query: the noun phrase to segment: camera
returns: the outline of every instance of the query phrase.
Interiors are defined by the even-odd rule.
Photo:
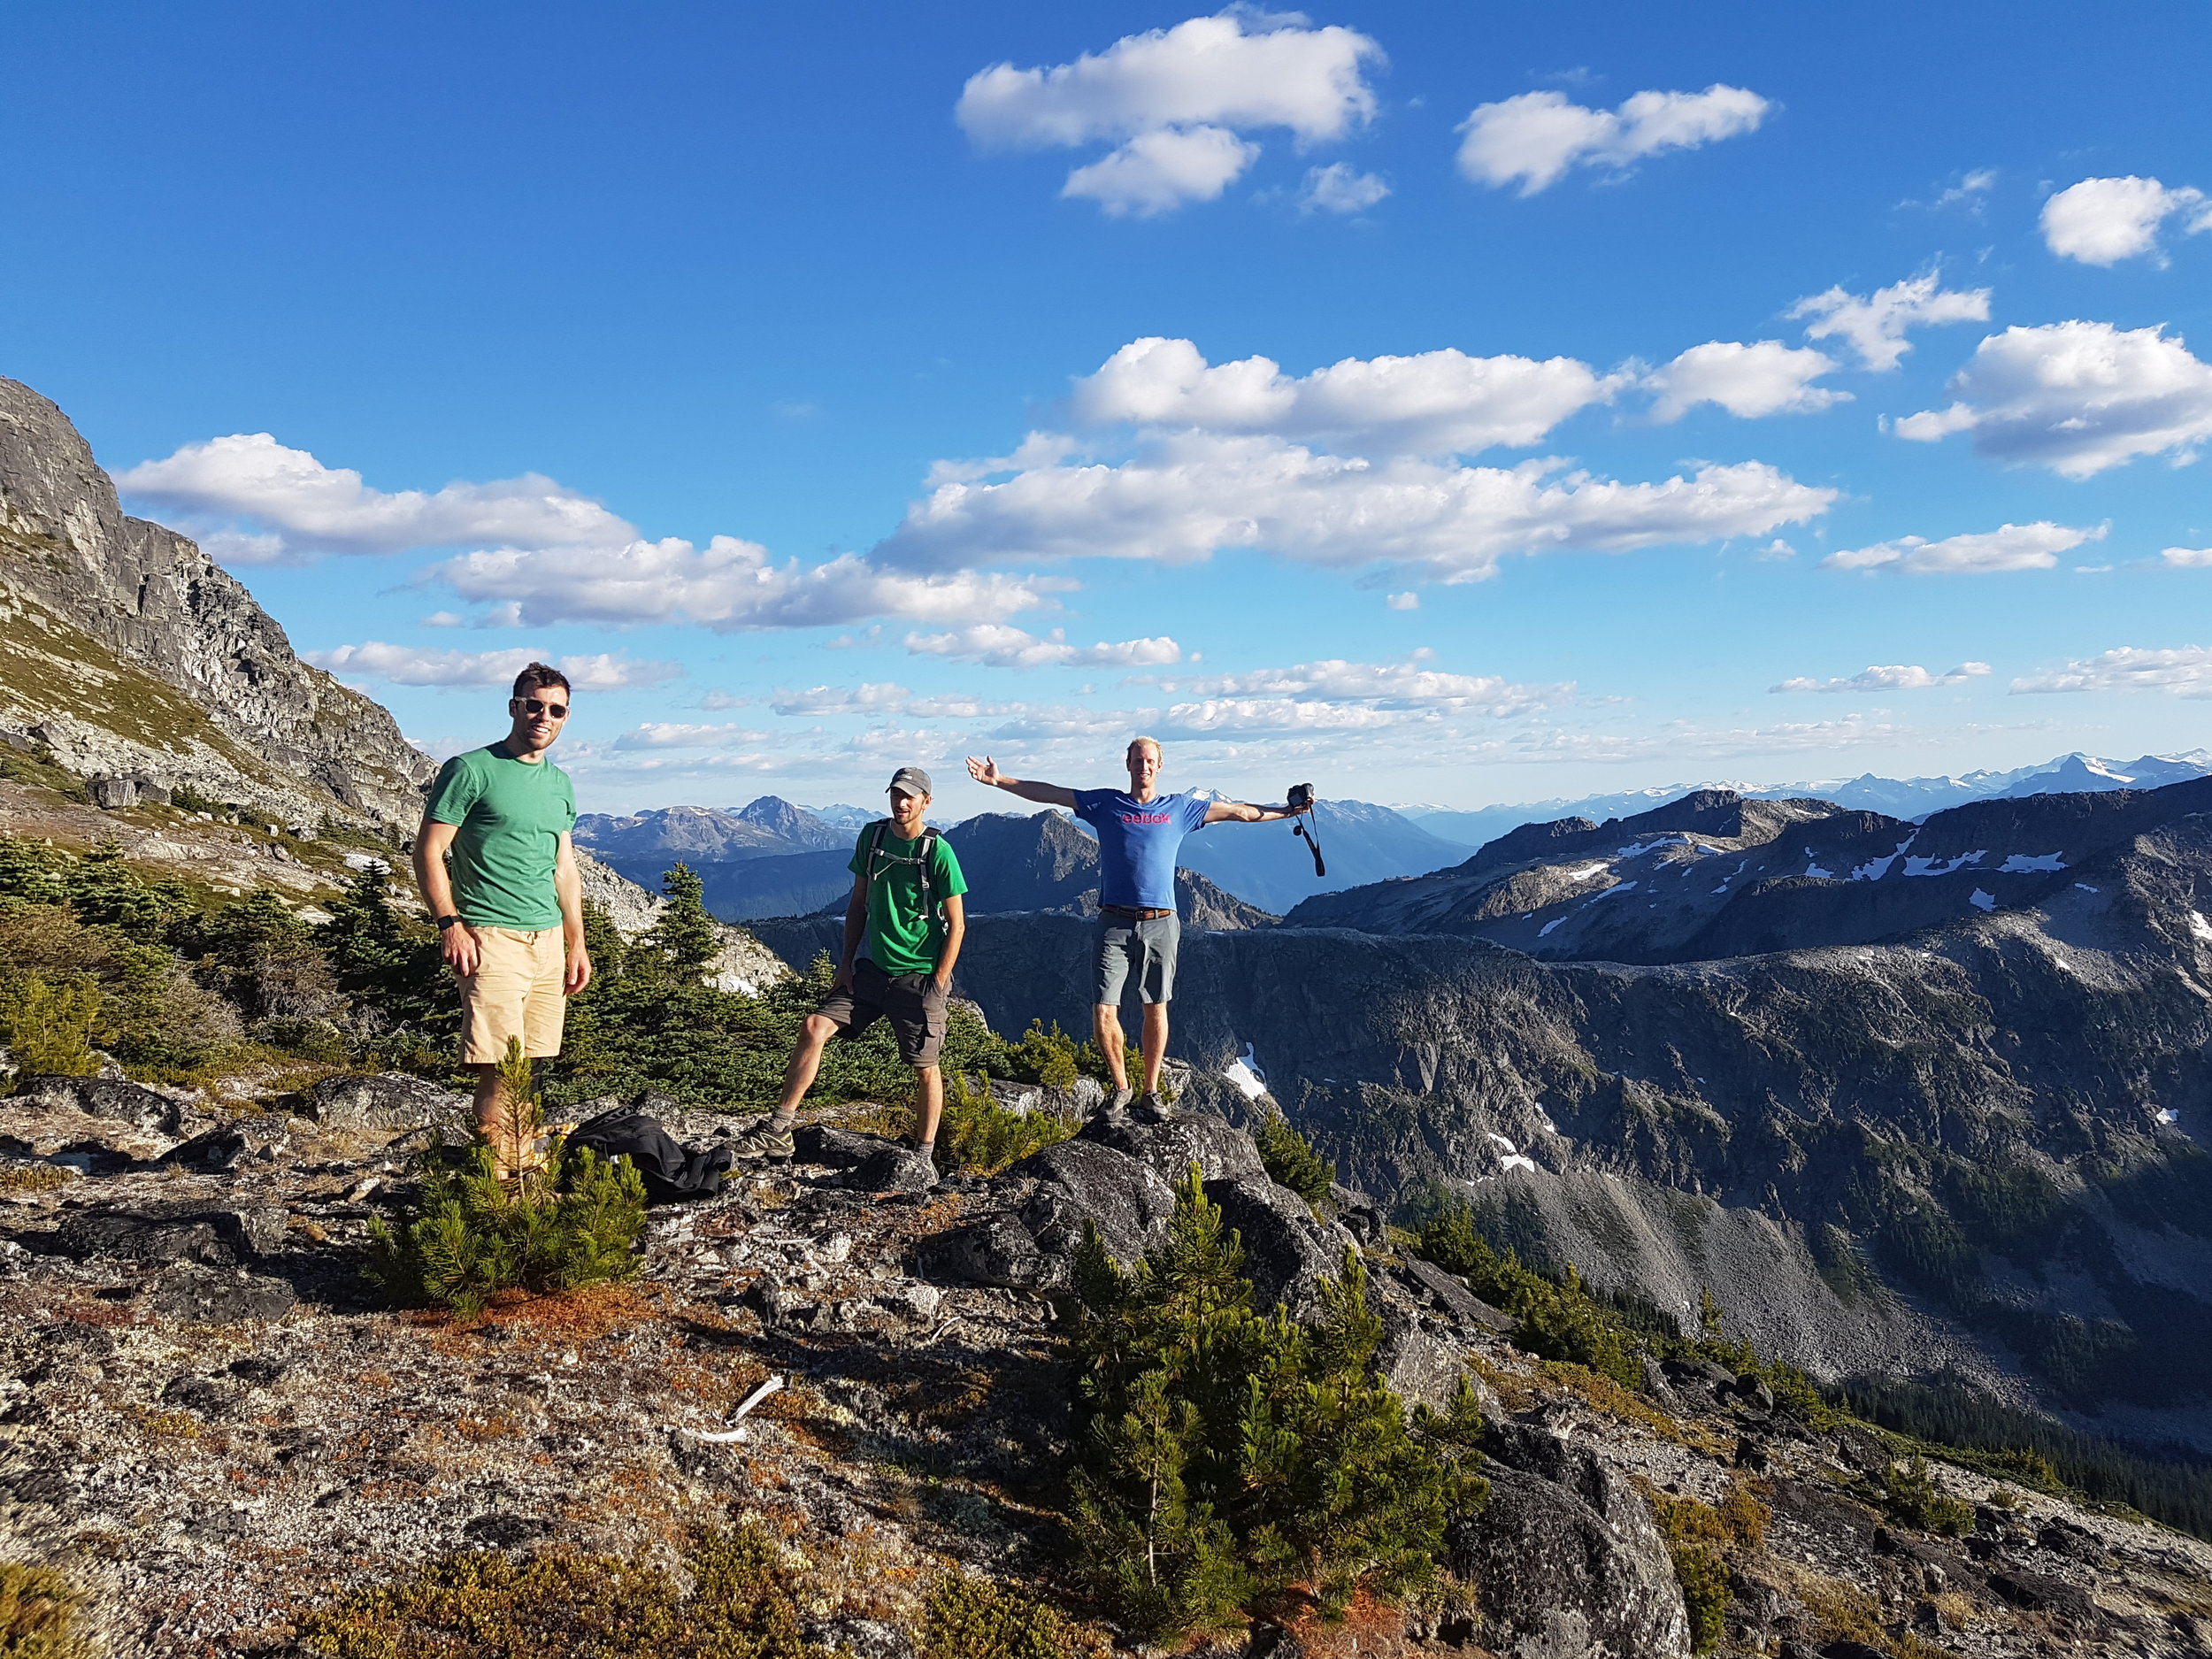
[[[1317,879],[1325,878],[1326,867],[1318,840],[1308,819],[1294,823],[1293,835],[1306,841],[1312,857]],[[1299,783],[1291,787],[1287,792],[1286,810],[1292,814],[1310,813],[1315,805],[1315,793],[1311,783]]]

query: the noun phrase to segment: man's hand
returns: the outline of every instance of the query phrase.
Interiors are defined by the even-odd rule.
[[[1002,787],[1002,775],[991,757],[986,756],[979,761],[971,755],[966,761],[967,768],[973,780],[988,787]]]
[[[931,978],[931,983],[937,994],[941,996],[949,995],[949,979],[947,976],[933,974]]]
[[[580,939],[570,944],[567,954],[564,982],[565,994],[572,997],[579,994],[590,983],[593,973],[593,966],[587,948]]]
[[[480,958],[480,947],[474,932],[465,921],[457,921],[441,931],[442,956],[457,978],[467,979],[476,972]]]

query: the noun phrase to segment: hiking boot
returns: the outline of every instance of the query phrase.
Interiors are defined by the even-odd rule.
[[[1133,1093],[1129,1087],[1124,1087],[1114,1090],[1105,1103],[1104,1110],[1111,1111],[1125,1110],[1129,1107],[1133,1097]]]
[[[763,1118],[733,1137],[729,1148],[737,1158],[788,1163],[794,1156],[794,1139],[789,1126],[778,1126],[771,1116]]]
[[[1135,1101],[1130,1115],[1139,1122],[1155,1124],[1167,1122],[1171,1114],[1170,1109],[1156,1092],[1148,1091]]]

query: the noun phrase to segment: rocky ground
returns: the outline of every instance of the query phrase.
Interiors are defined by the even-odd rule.
[[[1913,1532],[1861,1501],[1888,1454],[1864,1429],[1815,1430],[1719,1369],[1676,1364],[1640,1394],[1524,1356],[1463,1282],[1395,1250],[1374,1211],[1340,1190],[1327,1225],[1266,1177],[1245,1134],[1196,1111],[1151,1123],[1109,1118],[995,1178],[961,1177],[915,1192],[912,1166],[862,1130],[872,1109],[834,1110],[803,1129],[793,1165],[747,1171],[715,1199],[655,1210],[636,1285],[500,1305],[476,1324],[380,1307],[358,1276],[367,1223],[406,1195],[411,1152],[459,1121],[460,1100],[411,1079],[338,1079],[255,1112],[99,1079],[35,1080],[0,1110],[0,1552],[58,1566],[89,1591],[104,1641],[117,1654],[290,1653],[300,1611],[449,1552],[580,1550],[667,1560],[689,1526],[757,1517],[786,1540],[810,1636],[866,1659],[911,1655],[921,1598],[956,1563],[1081,1609],[1051,1518],[1068,1414],[1049,1297],[1087,1218],[1125,1258],[1160,1236],[1172,1179],[1195,1160],[1244,1237],[1262,1297],[1300,1309],[1348,1242],[1365,1251],[1389,1336],[1379,1363],[1402,1394],[1441,1401],[1469,1374],[1486,1402],[1491,1502],[1453,1524],[1448,1593],[1407,1613],[1367,1610],[1336,1630],[1258,1632],[1216,1654],[1681,1655],[1690,1626],[1657,1523],[1685,1498],[1765,1517],[1762,1540],[1732,1545],[1726,1650],[1805,1656],[2212,1652],[2212,1545],[1940,1467],[1941,1486],[1979,1507],[1962,1540]],[[667,1110],[667,1126],[694,1142],[727,1134],[729,1120]],[[772,1376],[784,1384],[733,1432],[732,1410]]]

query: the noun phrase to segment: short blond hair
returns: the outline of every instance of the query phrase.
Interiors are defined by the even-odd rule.
[[[1157,739],[1145,734],[1139,734],[1132,739],[1125,753],[1134,749],[1141,746],[1149,746],[1156,758],[1164,759],[1164,749]]]

